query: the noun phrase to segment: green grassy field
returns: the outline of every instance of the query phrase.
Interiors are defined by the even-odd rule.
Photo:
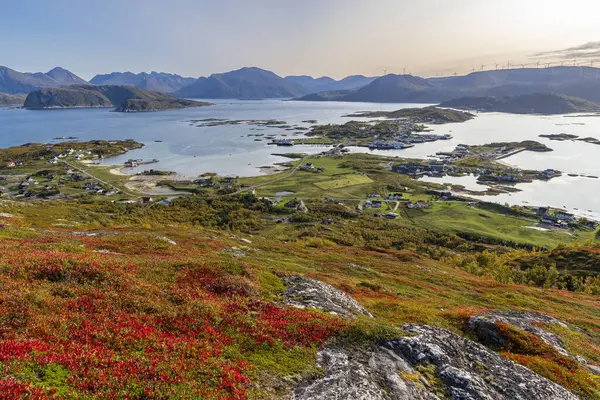
[[[332,180],[315,183],[315,185],[321,189],[325,190],[336,189],[357,185],[372,183],[373,181],[368,176],[362,175],[351,174],[347,174],[340,177],[335,177]]]

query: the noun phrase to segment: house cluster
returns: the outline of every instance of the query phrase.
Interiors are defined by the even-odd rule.
[[[389,212],[385,214],[379,213],[381,212],[376,212],[373,216],[377,218],[384,217],[388,219],[396,219],[398,216],[398,214],[393,212]]]
[[[441,140],[449,140],[453,138],[451,135],[447,134],[437,135],[439,134],[422,133],[424,134],[414,134],[402,135],[397,137],[398,140],[408,144],[413,143],[418,143],[433,142]]]
[[[371,209],[371,208],[375,209],[379,209],[382,207],[383,203],[381,200],[367,200],[364,205],[363,208],[366,209]]]
[[[550,179],[561,175],[561,172],[557,170],[551,169],[547,169],[543,171],[537,176],[541,179]]]
[[[302,167],[305,171],[321,173],[325,171],[325,169],[321,167],[315,167],[315,165],[311,163],[307,163]]]
[[[290,209],[295,209],[299,211],[304,212],[308,211],[307,207],[306,207],[302,201],[292,200],[290,200],[284,204],[284,207]]]
[[[285,138],[281,139],[273,139],[269,144],[273,145],[282,146],[293,146],[294,144],[294,140],[292,139],[288,139]]]
[[[64,151],[63,153],[57,154],[48,162],[51,164],[57,164],[61,159],[65,159],[71,157],[78,161],[88,158],[97,159],[99,155],[94,154],[90,151],[80,150],[76,150],[71,148],[71,149]]]
[[[464,157],[472,154],[469,145],[463,144],[458,144],[453,151],[449,152],[439,152],[435,155],[443,161],[448,162],[455,161]]]
[[[124,167],[129,168],[133,168],[137,167],[141,165],[148,164],[158,163],[159,161],[158,159],[154,159],[149,161],[145,161],[141,159],[129,159],[124,163]]]
[[[207,178],[200,178],[195,180],[194,183],[202,187],[213,187],[216,185],[211,176]]]
[[[392,122],[391,126],[388,130],[385,135],[377,135],[373,127],[367,132],[373,136],[378,137],[386,136],[384,137],[391,139],[384,141],[376,140],[369,144],[369,149],[381,149],[386,150],[403,149],[413,147],[415,143],[419,143],[432,142],[440,140],[447,140],[452,139],[452,136],[448,134],[441,134],[443,135],[429,133],[419,134],[412,133],[423,129],[419,126],[411,119],[399,119]]]
[[[372,149],[383,150],[396,150],[403,149],[411,147],[414,147],[414,145],[409,144],[401,142],[376,141],[375,141],[369,144],[369,149],[374,150]]]
[[[426,209],[430,207],[430,204],[424,201],[420,200],[416,202],[410,202],[405,206],[409,209]]]
[[[23,164],[23,162],[21,161],[11,161],[6,164],[6,168],[13,168],[24,165]]]
[[[534,179],[542,179],[547,180],[561,175],[560,171],[549,169],[543,171],[539,173],[535,172],[527,172],[518,168],[502,167],[493,167],[483,163],[481,167],[469,167],[449,165],[446,160],[441,161],[437,160],[432,160],[423,164],[419,163],[412,163],[393,165],[391,169],[394,172],[404,174],[416,179],[426,176],[434,177],[455,176],[462,176],[469,174],[476,176],[479,181],[486,182],[504,182],[509,183],[530,182]]]
[[[540,222],[544,224],[562,228],[568,228],[569,225],[576,224],[582,222],[589,228],[596,229],[598,226],[598,222],[585,219],[579,219],[573,214],[563,210],[554,210],[549,207],[538,207],[535,211],[537,216],[540,218]]]
[[[108,196],[117,194],[120,193],[116,190],[110,189],[106,189],[101,185],[97,183],[93,182],[85,182],[82,187],[84,189],[90,192],[95,192],[95,194]]]
[[[22,181],[20,182],[18,188],[21,190],[27,189],[32,186],[38,186],[39,184],[39,182],[33,178],[31,177],[27,177]]]
[[[401,164],[392,166],[392,171],[398,173],[404,174],[414,178],[418,178],[424,176],[429,176],[442,177],[453,167],[437,162],[429,162],[431,163],[423,164],[415,163]]]

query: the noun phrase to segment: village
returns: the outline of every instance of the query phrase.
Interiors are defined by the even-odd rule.
[[[525,170],[499,163],[496,161],[516,153],[530,149],[516,145],[495,144],[479,146],[472,146],[460,144],[451,152],[438,152],[435,157],[430,160],[417,160],[391,166],[393,172],[404,174],[413,178],[418,179],[425,176],[436,177],[452,176],[457,177],[471,175],[477,177],[477,181],[483,183],[523,183],[535,180],[549,180],[562,175],[561,171],[550,169],[541,171]]]

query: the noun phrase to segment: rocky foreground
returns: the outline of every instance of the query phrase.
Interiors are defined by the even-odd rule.
[[[501,326],[507,325],[514,329],[532,334],[552,346],[561,354],[574,362],[585,365],[586,361],[581,356],[568,354],[557,336],[540,328],[539,324],[557,324],[566,329],[566,324],[554,318],[536,313],[516,312],[499,312],[490,314],[474,316],[467,320],[466,328],[480,343],[445,329],[419,324],[407,324],[401,327],[407,336],[381,342],[367,348],[358,348],[329,345],[318,353],[318,366],[327,372],[320,378],[303,382],[293,391],[293,400],[335,399],[392,400],[437,400],[441,399],[480,400],[525,400],[534,399],[557,400],[575,400],[580,398],[557,384],[495,352],[490,348],[498,348],[509,343],[509,339],[503,335]],[[360,315],[373,316],[344,293],[323,282],[301,277],[291,277],[284,280],[288,285],[284,294],[287,303],[297,307],[314,307],[338,315],[353,316]]]

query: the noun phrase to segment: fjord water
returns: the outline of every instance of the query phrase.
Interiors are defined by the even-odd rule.
[[[393,110],[426,105],[323,102],[216,100],[214,106],[152,113],[129,114],[112,112],[108,109],[89,109],[34,111],[15,109],[0,109],[0,148],[31,142],[56,142],[53,138],[61,136],[75,136],[80,140],[131,138],[144,143],[146,147],[106,161],[117,165],[130,158],[159,159],[159,163],[150,165],[154,169],[172,170],[188,177],[195,177],[205,172],[214,172],[225,175],[249,176],[259,174],[258,168],[287,160],[271,153],[295,152],[318,153],[325,149],[320,146],[275,147],[267,145],[268,140],[257,141],[249,133],[292,137],[294,131],[242,124],[207,127],[192,126],[189,121],[210,118],[218,118],[232,120],[274,120],[285,121],[287,125],[310,126],[309,120],[317,120],[318,124],[347,122],[351,119],[343,116],[358,111]],[[541,134],[569,133],[580,136],[600,138],[600,116],[542,116],[481,113],[473,120],[458,124],[450,124],[430,127],[437,133],[451,133],[453,140],[425,143],[406,150],[376,151],[372,153],[403,157],[422,158],[440,151],[451,151],[458,144],[480,144],[511,141],[536,140],[546,144],[555,151],[547,153],[522,152],[503,161],[522,168],[531,169],[553,168],[563,171],[565,176],[547,182],[538,182],[517,185],[521,192],[485,198],[492,201],[513,204],[547,205],[575,210],[580,215],[600,217],[600,179],[566,176],[571,173],[600,176],[600,146],[583,142],[559,142],[537,137]],[[431,181],[465,184],[465,178],[446,177]],[[468,189],[486,188],[471,181]],[[351,148],[352,151],[371,152],[365,148]]]

